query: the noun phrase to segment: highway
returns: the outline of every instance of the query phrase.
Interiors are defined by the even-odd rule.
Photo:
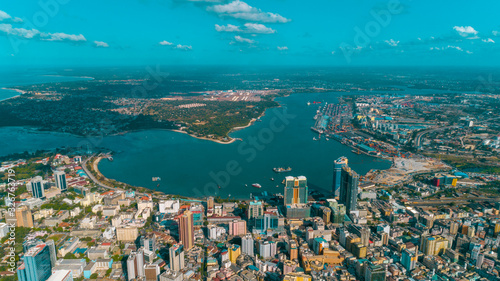
[[[482,197],[472,197],[468,198],[447,198],[435,200],[417,200],[409,203],[409,205],[414,206],[433,206],[446,205],[452,203],[458,204],[462,204],[474,202],[500,202],[500,198]]]

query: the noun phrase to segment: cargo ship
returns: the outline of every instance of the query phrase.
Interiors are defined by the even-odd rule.
[[[254,187],[259,188],[263,187],[260,185],[261,184],[255,183],[251,185]]]
[[[285,168],[281,167],[277,167],[279,168],[273,168],[273,171],[277,173],[288,172],[292,171],[292,168],[290,167]]]

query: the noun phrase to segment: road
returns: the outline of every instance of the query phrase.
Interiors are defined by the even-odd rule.
[[[118,190],[120,189],[118,188],[116,188],[108,186],[102,183],[95,178],[93,174],[89,171],[88,170],[86,166],[88,160],[92,158],[93,157],[87,157],[83,162],[81,166],[85,172],[93,182],[101,187],[109,189]],[[94,163],[91,164],[94,165]]]
[[[437,128],[427,130],[417,133],[417,134],[414,141],[414,147],[416,148],[420,147],[421,143],[421,137],[428,133],[451,128],[457,128],[461,126],[455,125],[451,126],[448,126]],[[496,118],[492,118],[485,120],[481,121],[481,123],[487,123],[487,122],[495,120],[500,119],[500,117],[494,117]],[[479,122],[474,125],[476,125],[480,124]]]
[[[476,202],[500,202],[500,198],[482,197],[472,197],[470,198],[447,198],[435,200],[420,200],[414,201],[410,203],[409,204],[413,206],[433,206],[444,205],[452,203],[458,204],[462,203],[470,203],[471,201]]]

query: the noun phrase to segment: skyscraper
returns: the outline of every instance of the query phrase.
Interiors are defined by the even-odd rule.
[[[211,196],[207,198],[207,211],[210,210],[212,210],[214,207],[214,197]]]
[[[22,205],[17,208],[15,212],[16,216],[17,226],[20,227],[26,227],[33,228],[33,219],[32,214],[28,207],[26,205]]]
[[[242,252],[250,256],[254,256],[254,241],[251,235],[249,234],[248,234],[242,238]]]
[[[340,195],[341,180],[341,176],[342,168],[347,166],[348,164],[348,159],[343,156],[334,161],[333,176],[333,182],[332,193],[333,191],[335,197],[338,198]]]
[[[34,198],[45,198],[43,181],[42,177],[38,176],[36,177],[34,177],[31,181],[31,190]]]
[[[40,244],[36,246],[29,249],[24,256],[23,263],[17,270],[18,277],[19,281],[45,281],[50,277],[52,273],[51,256],[49,247],[45,244]]]
[[[296,177],[289,176],[285,178],[284,202],[285,206],[288,206],[296,204],[306,204],[308,199],[308,192],[307,181],[306,177],[302,176]]]
[[[142,248],[141,248],[136,252],[131,252],[127,260],[127,274],[128,280],[132,280],[144,276],[144,253]]]
[[[179,271],[183,269],[184,267],[184,252],[183,245],[179,244],[174,244],[169,250],[170,269],[173,271]]]
[[[340,203],[344,204],[346,208],[347,214],[350,215],[351,211],[355,211],[357,208],[357,204],[358,184],[359,176],[357,173],[347,166],[343,167],[342,166],[341,177],[340,195],[339,199]]]
[[[65,172],[61,171],[56,171],[54,174],[54,176],[57,188],[60,189],[61,192],[63,192],[67,191],[67,187],[66,176]]]
[[[179,228],[179,238],[180,242],[184,245],[184,249],[188,250],[192,248],[194,244],[194,231],[193,216],[192,212],[188,210],[184,212],[182,216],[180,217]]]
[[[140,239],[140,245],[144,247],[144,249],[152,252],[156,252],[156,235],[153,233],[147,233],[146,235],[142,235]]]

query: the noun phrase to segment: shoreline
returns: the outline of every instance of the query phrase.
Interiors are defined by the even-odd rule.
[[[0,88],[0,90],[8,91],[12,91],[18,93],[17,95],[13,96],[3,99],[0,100],[0,102],[7,101],[7,100],[17,98],[26,93],[27,92],[19,89],[3,87],[4,88]]]

